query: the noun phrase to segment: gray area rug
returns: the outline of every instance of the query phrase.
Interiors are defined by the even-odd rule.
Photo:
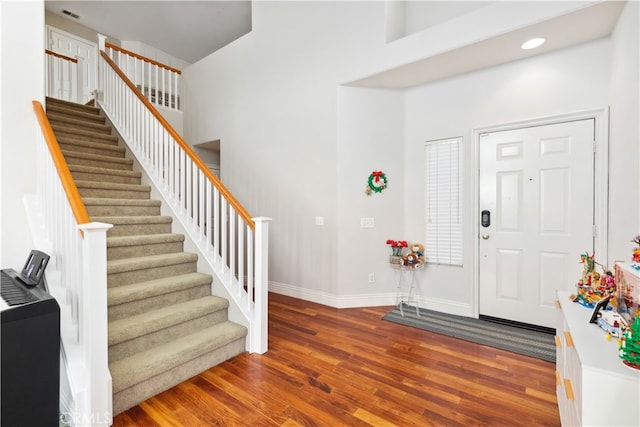
[[[398,306],[384,316],[383,320],[389,321],[480,344],[489,346],[548,361],[555,362],[556,358],[555,338],[553,334],[477,319],[441,313],[421,308],[417,317],[415,306],[403,305],[404,316],[402,316]]]

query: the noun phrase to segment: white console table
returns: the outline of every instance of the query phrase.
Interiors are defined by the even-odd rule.
[[[558,315],[556,331],[556,369],[557,397],[562,426],[640,426],[640,372],[624,365],[618,355],[618,345],[615,338],[608,341],[605,333],[598,325],[588,323],[593,311],[569,300],[569,292],[558,292]]]

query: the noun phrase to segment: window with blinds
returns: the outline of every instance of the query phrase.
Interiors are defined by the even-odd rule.
[[[425,245],[426,261],[432,263],[461,266],[463,261],[462,220],[462,137],[430,141],[425,144],[426,196],[426,241]]]

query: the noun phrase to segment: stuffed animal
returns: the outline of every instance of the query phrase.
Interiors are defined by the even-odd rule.
[[[403,257],[402,261],[402,265],[409,267],[418,268],[422,266],[425,261],[424,250],[424,245],[418,243],[414,243],[409,246],[410,252]]]

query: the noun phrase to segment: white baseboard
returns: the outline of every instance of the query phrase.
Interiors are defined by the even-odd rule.
[[[307,289],[287,284],[269,281],[269,291],[275,293],[336,308],[376,307],[379,306],[394,306],[396,303],[396,292],[392,292],[368,294],[338,295],[320,291]],[[437,299],[419,296],[418,298],[420,307],[436,311],[463,316],[471,317],[473,312],[470,305],[454,301]]]

